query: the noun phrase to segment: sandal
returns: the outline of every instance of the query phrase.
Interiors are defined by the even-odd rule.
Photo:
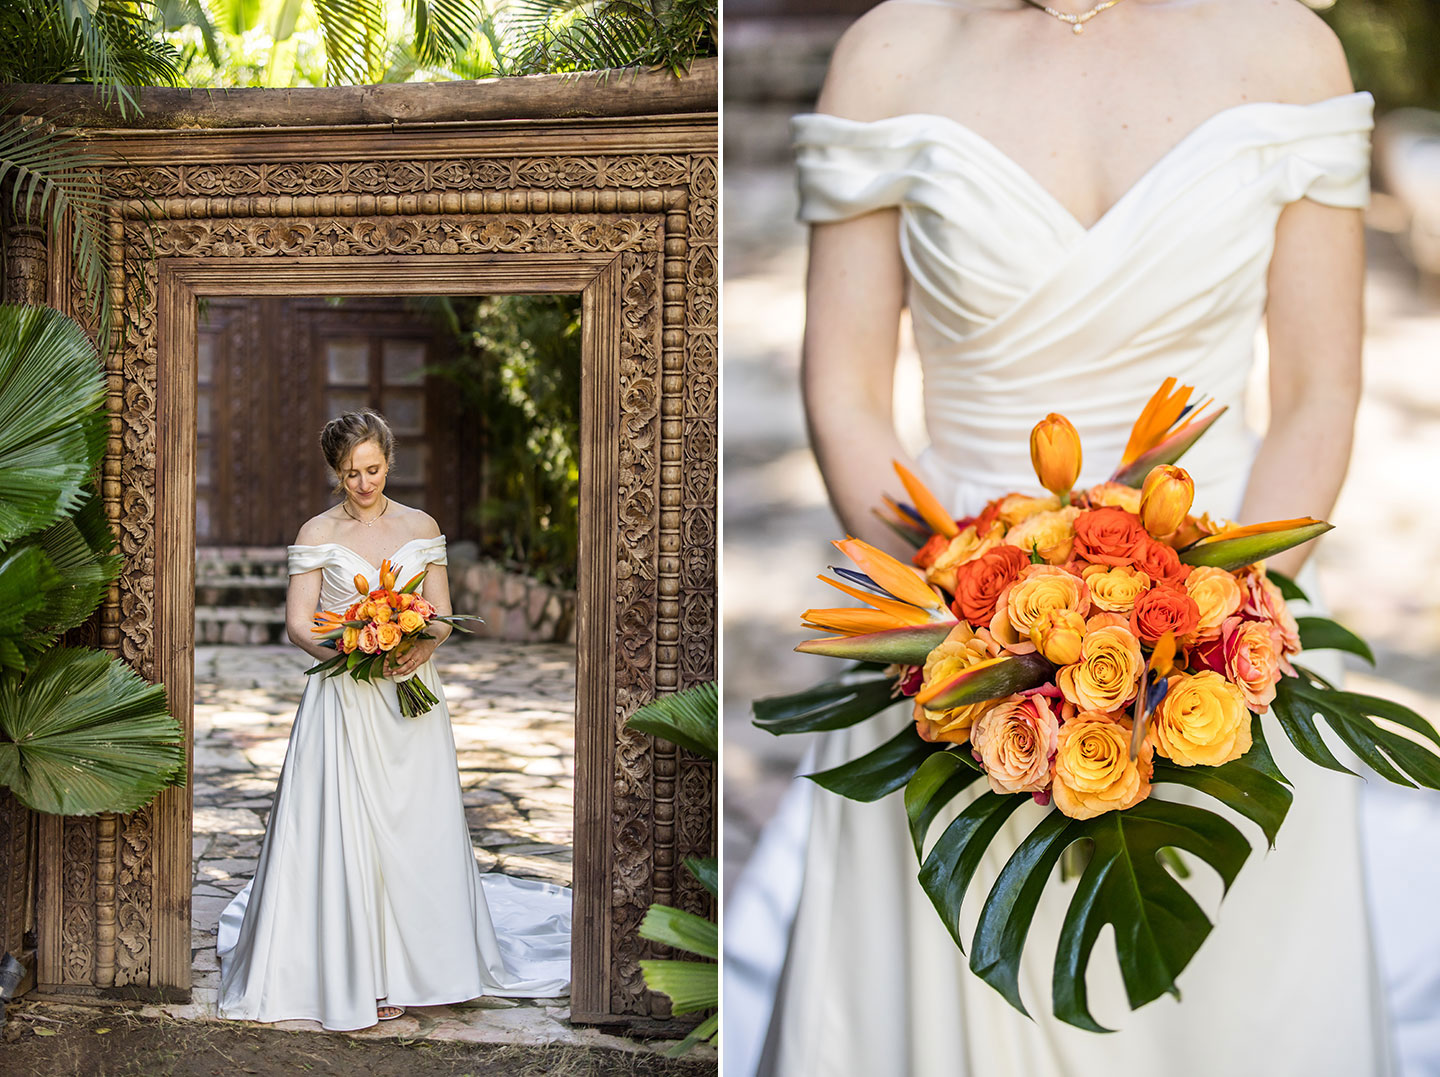
[[[377,1007],[377,1017],[378,1021],[384,1021],[396,1019],[403,1015],[405,1011],[404,1007],[387,1005],[382,1005]]]

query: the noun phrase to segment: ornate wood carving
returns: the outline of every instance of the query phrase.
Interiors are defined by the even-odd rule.
[[[714,783],[711,764],[621,730],[633,708],[656,695],[715,675],[716,183],[714,116],[625,123],[462,124],[433,129],[267,132],[107,133],[92,140],[124,161],[104,176],[115,199],[111,229],[119,347],[109,362],[111,433],[102,493],[128,563],[101,619],[101,636],[147,677],[165,680],[175,712],[189,722],[192,660],[195,303],[198,296],[579,291],[584,297],[585,363],[579,691],[577,729],[575,981],[571,1008],[576,1020],[613,1021],[665,1011],[645,989],[636,963],[647,951],[635,930],[656,897],[703,910],[706,899],[679,866],[682,856],[713,853]],[[101,822],[66,821],[43,927],[57,944],[42,948],[41,983],[169,992],[189,987],[190,793],[172,789],[145,811]]]

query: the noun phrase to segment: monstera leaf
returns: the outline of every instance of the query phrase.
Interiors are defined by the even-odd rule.
[[[1090,851],[1088,863],[1077,881],[1061,931],[1051,985],[1055,1016],[1082,1029],[1105,1031],[1089,1012],[1084,978],[1098,937],[1107,924],[1114,928],[1117,953],[1130,1007],[1137,1008],[1165,993],[1176,993],[1175,981],[1213,927],[1203,911],[1165,865],[1168,850],[1184,850],[1213,866],[1227,889],[1252,849],[1241,830],[1211,810],[1152,797],[1129,809],[1079,821],[1052,810],[1044,816],[1015,850],[984,901],[971,946],[970,968],[1020,1010],[1019,964],[1036,908],[1065,849],[1079,844]],[[962,748],[932,754],[917,768],[906,786],[905,804],[917,855],[923,857],[918,879],[961,951],[967,949],[959,924],[961,905],[987,848],[1016,810],[1031,800],[1029,794],[980,793],[947,825],[927,855],[923,851],[927,834],[940,812],[982,777],[979,767]],[[1153,782],[1180,784],[1204,792],[1258,824],[1272,843],[1292,798],[1271,758],[1257,719],[1251,751],[1243,758],[1216,768],[1184,768],[1157,760]]]
[[[893,678],[881,672],[858,672],[839,681],[821,684],[809,690],[791,695],[758,700],[753,704],[754,724],[776,735],[829,730],[847,727],[869,718],[896,702],[894,697]]]

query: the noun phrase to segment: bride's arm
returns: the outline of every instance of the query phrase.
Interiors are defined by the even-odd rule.
[[[323,573],[323,569],[315,569],[308,572],[291,575],[287,592],[286,615],[287,634],[290,641],[312,656],[322,660],[333,658],[337,652],[316,642],[311,633],[317,608]]]

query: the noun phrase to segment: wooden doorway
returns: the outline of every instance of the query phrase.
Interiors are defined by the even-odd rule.
[[[679,867],[684,857],[713,851],[714,772],[708,762],[621,728],[632,709],[655,695],[713,677],[715,651],[716,294],[717,264],[714,82],[682,89],[666,75],[626,82],[625,119],[516,119],[528,113],[512,94],[505,119],[475,119],[482,99],[457,104],[453,85],[388,88],[396,124],[368,125],[358,112],[347,123],[297,129],[162,129],[166,123],[231,123],[223,101],[174,90],[141,96],[148,130],[95,132],[93,147],[119,162],[104,174],[112,199],[111,276],[122,345],[110,358],[112,433],[104,468],[103,497],[127,561],[118,589],[102,611],[100,637],[143,673],[166,683],[176,715],[189,722],[192,677],[198,318],[200,297],[578,292],[583,296],[582,544],[579,611],[573,1020],[637,1023],[666,1012],[665,1002],[645,991],[637,961],[649,951],[635,932],[646,908],[654,900],[705,910],[707,895]],[[41,820],[39,989],[66,992],[184,996],[189,990],[190,801],[187,790],[170,790],[145,810],[125,817]],[[530,117],[592,107],[598,99],[583,80],[522,80]],[[243,91],[249,123],[295,124],[294,95]],[[55,305],[73,307],[63,237],[51,237],[48,294]],[[62,90],[35,91],[58,110]],[[333,101],[374,107],[335,90]]]

